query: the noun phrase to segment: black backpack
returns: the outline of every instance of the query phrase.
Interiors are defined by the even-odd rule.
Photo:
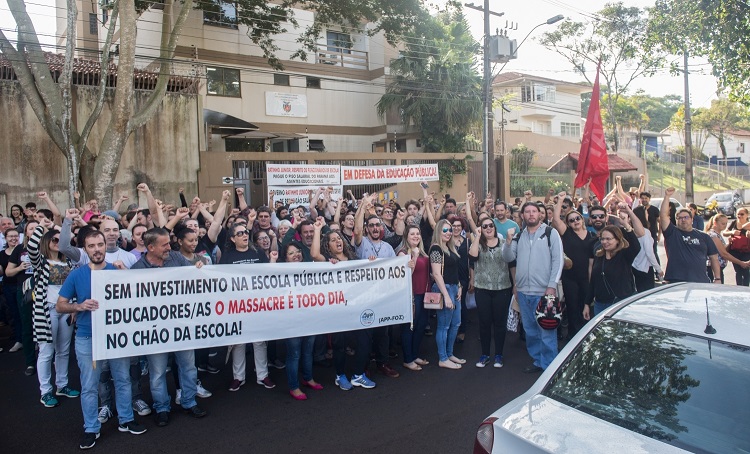
[[[548,225],[545,225],[545,231],[543,234],[541,238],[545,237],[546,236],[548,244],[548,247],[551,248],[551,234],[553,229],[554,228]],[[526,228],[526,226],[517,233],[515,235],[512,241],[519,241],[520,238],[523,231],[527,229]]]

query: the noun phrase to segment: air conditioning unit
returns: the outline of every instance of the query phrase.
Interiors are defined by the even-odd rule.
[[[509,60],[517,58],[517,42],[515,39],[511,39],[505,36],[496,35],[490,37],[489,48],[489,57],[491,62],[500,63],[507,63]]]

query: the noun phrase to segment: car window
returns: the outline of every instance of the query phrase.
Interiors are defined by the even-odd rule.
[[[604,320],[584,340],[546,386],[542,394],[579,410],[627,429],[690,451],[723,453],[750,451],[750,349],[647,326],[613,320]]]

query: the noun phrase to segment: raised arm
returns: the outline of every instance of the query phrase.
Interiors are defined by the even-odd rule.
[[[240,187],[236,187],[235,190],[237,196],[238,202],[238,206],[240,210],[244,210],[248,207],[247,202],[245,198],[244,192],[244,188]]]
[[[231,195],[230,190],[224,190],[222,194],[222,198],[216,211],[214,217],[213,221],[206,234],[212,242],[216,242],[218,238],[224,218],[226,211],[228,202]]]
[[[71,228],[73,222],[80,214],[78,209],[74,208],[71,208],[66,211],[60,234],[60,240],[58,244],[60,253],[62,254],[74,262],[79,262],[81,258],[81,250],[78,248],[71,245],[71,239],[72,235]]]
[[[326,261],[325,257],[321,254],[321,235],[323,227],[325,223],[323,217],[318,217],[314,224],[314,234],[313,241],[311,245],[310,252],[312,259],[317,262],[322,262]]]
[[[143,183],[137,184],[137,189],[140,193],[146,197],[148,209],[152,216],[152,219],[157,216],[157,223],[158,221],[158,216],[161,211],[156,202],[156,200],[147,184]],[[161,227],[165,224],[161,224],[157,227]]]
[[[165,227],[169,232],[173,231],[176,226],[184,219],[189,218],[189,209],[186,207],[181,207],[176,210],[175,216],[172,219],[168,221]]]
[[[469,223],[469,231],[474,233],[477,229],[477,224],[474,220],[473,212],[474,214],[474,208],[471,203],[475,200],[473,191],[466,194],[466,213],[469,215],[465,218]]]
[[[354,246],[358,246],[361,244],[364,231],[364,219],[366,210],[370,203],[366,195],[365,195],[360,203],[355,215],[355,222],[353,232],[353,240]]]
[[[54,219],[55,221],[60,222],[63,216],[58,208],[50,198],[46,192],[38,192],[37,194],[38,198],[44,202],[47,206],[49,210],[53,213]]]
[[[659,222],[659,226],[663,232],[669,227],[670,223],[670,208],[669,204],[671,196],[675,193],[675,187],[670,187],[665,190],[665,194],[660,207]]]
[[[112,210],[118,213],[120,212],[120,210],[122,203],[126,200],[128,200],[128,197],[126,193],[121,193],[121,194],[116,201],[113,206]]]
[[[558,198],[557,203],[554,204],[553,209],[553,218],[551,221],[552,226],[558,231],[561,237],[565,233],[567,229],[567,225],[561,218],[562,204],[567,194],[565,191],[558,193]]]

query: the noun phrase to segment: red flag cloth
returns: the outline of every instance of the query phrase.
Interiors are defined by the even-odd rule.
[[[609,177],[609,167],[603,125],[600,110],[599,66],[598,68],[589,108],[581,145],[576,177],[574,185],[576,189],[584,186],[591,177],[590,187],[601,203],[606,193],[605,184]]]

